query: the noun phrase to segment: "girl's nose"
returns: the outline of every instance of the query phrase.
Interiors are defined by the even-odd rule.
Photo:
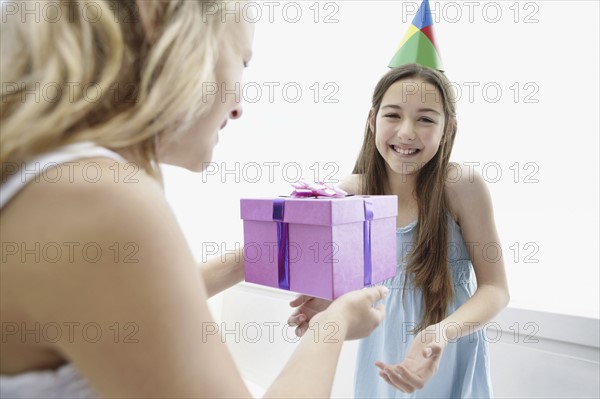
[[[397,136],[403,140],[406,140],[411,141],[415,139],[414,125],[408,121],[405,120],[399,127],[398,131],[397,132]]]

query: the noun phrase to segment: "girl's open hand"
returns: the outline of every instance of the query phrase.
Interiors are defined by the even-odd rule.
[[[426,335],[424,331],[418,333],[415,337],[404,360],[400,363],[395,365],[391,365],[381,362],[374,363],[380,370],[379,374],[387,383],[404,392],[411,393],[418,389],[422,389],[432,376],[437,372],[443,350],[446,344],[445,341],[435,338],[439,336],[429,331]]]

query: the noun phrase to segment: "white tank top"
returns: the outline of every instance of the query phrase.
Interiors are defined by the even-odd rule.
[[[86,381],[71,364],[66,364],[55,370],[48,370],[27,372],[15,375],[0,375],[0,398],[93,398],[100,397],[93,390]],[[123,157],[116,153],[103,147],[98,146],[92,142],[82,142],[62,147],[37,157],[25,163],[24,168],[10,176],[6,181],[0,185],[0,210],[12,199],[31,181],[40,173],[49,167],[63,163],[88,158],[104,157],[113,159],[119,162],[127,162]]]
[[[105,157],[113,159],[117,161],[127,163],[127,161],[119,154],[103,147],[98,146],[92,142],[82,142],[59,148],[51,152],[46,153],[26,162],[24,166],[20,165],[20,170],[8,177],[8,179],[0,185],[0,210],[23,188],[32,180],[43,171],[59,164],[87,158]]]

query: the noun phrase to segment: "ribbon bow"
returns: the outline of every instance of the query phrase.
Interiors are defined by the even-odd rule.
[[[348,193],[336,187],[332,187],[322,182],[312,183],[307,182],[303,178],[297,182],[290,184],[294,187],[294,191],[290,194],[292,198],[320,197],[337,198],[345,197]]]

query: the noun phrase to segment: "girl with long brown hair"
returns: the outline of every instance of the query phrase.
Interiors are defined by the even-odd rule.
[[[457,129],[456,111],[450,82],[442,72],[415,64],[408,64],[390,70],[376,85],[366,125],[363,145],[352,175],[341,183],[341,188],[353,194],[398,195],[397,240],[397,275],[381,283],[391,290],[384,302],[386,306],[386,320],[374,333],[360,342],[355,382],[355,396],[361,398],[388,398],[409,397],[440,398],[491,397],[493,393],[490,380],[487,341],[483,331],[484,325],[508,304],[509,295],[490,196],[481,176],[449,161]],[[298,334],[303,333],[307,320],[327,306],[325,302],[300,296],[291,304],[298,307],[289,323],[299,325]]]

